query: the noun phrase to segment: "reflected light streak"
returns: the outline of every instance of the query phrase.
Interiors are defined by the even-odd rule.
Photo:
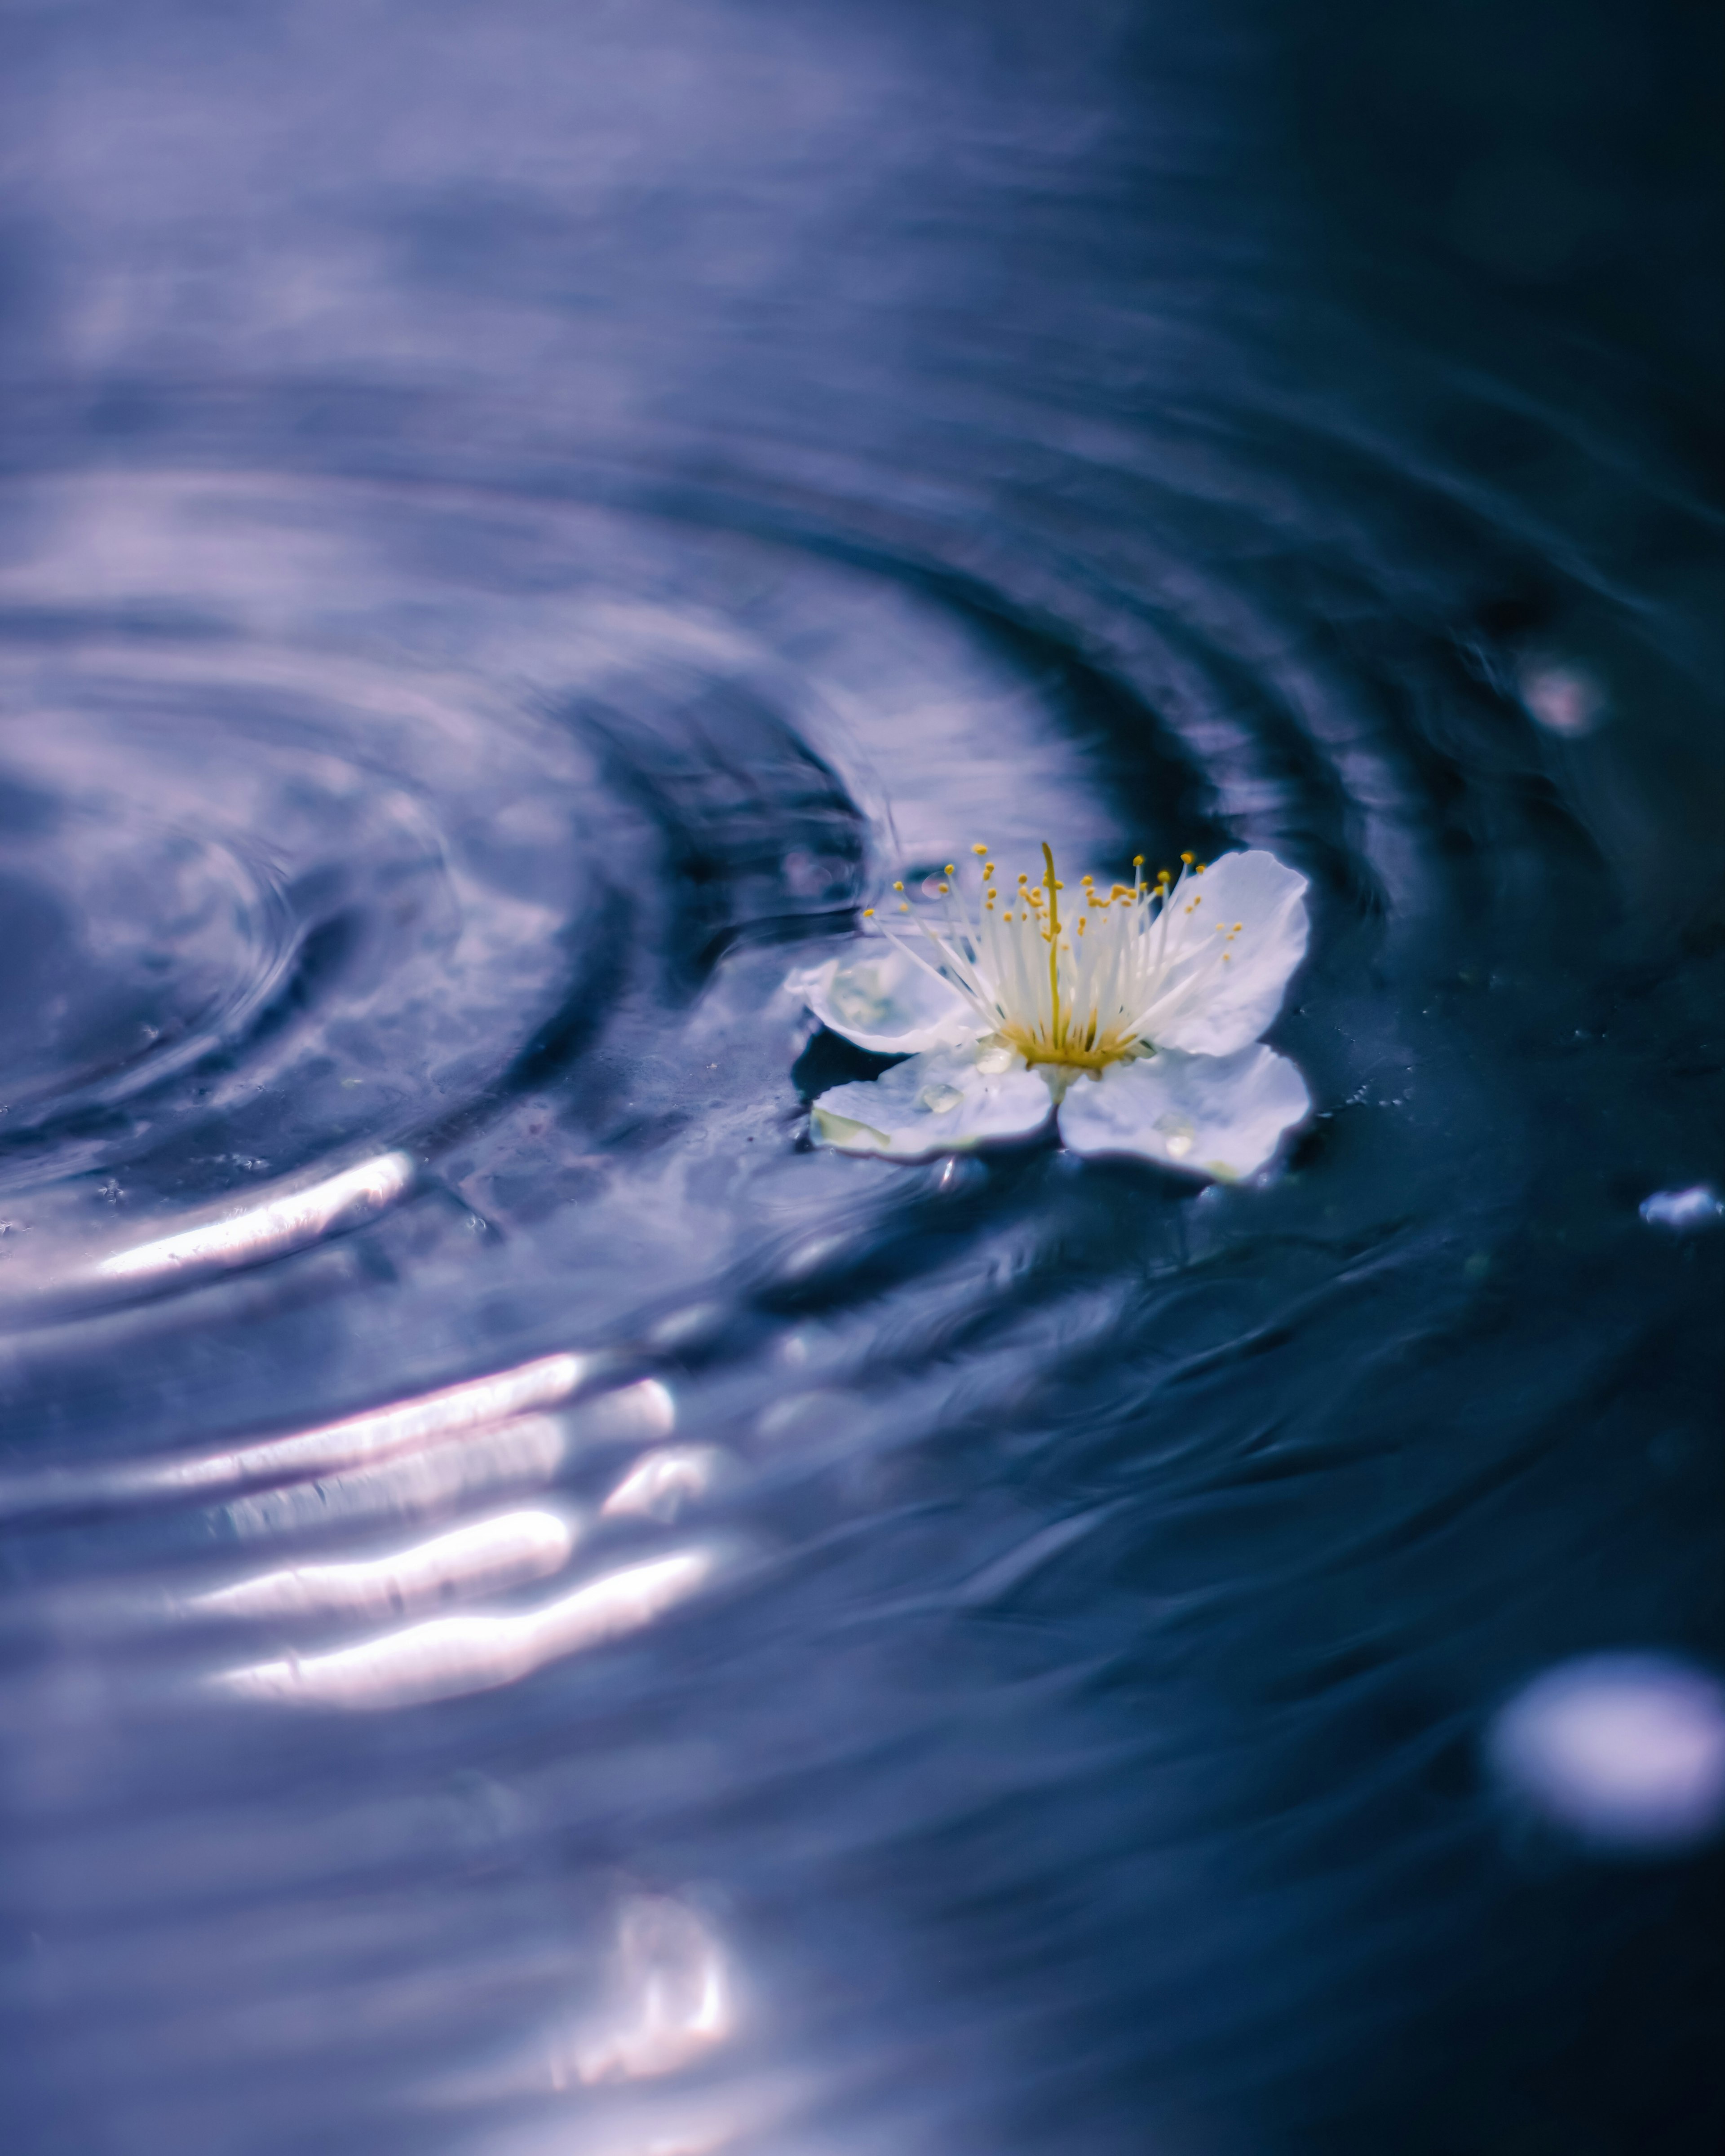
[[[668,1447],[649,1453],[636,1463],[606,1498],[600,1510],[605,1517],[636,1517],[670,1523],[685,1508],[706,1495],[726,1466],[726,1455],[713,1446]]]
[[[514,1512],[467,1525],[408,1548],[359,1560],[303,1565],[267,1573],[184,1599],[177,1613],[185,1616],[266,1620],[290,1616],[385,1617],[452,1594],[498,1590],[556,1572],[567,1562],[578,1539],[575,1524],[557,1512],[536,1509]]]
[[[585,1359],[572,1353],[562,1353],[280,1439],[187,1460],[162,1462],[155,1471],[158,1486],[187,1491],[344,1470],[388,1454],[417,1449],[429,1441],[495,1424],[523,1412],[557,1404],[576,1392],[587,1369]]]
[[[398,1150],[381,1156],[298,1189],[284,1191],[237,1214],[179,1229],[152,1241],[112,1254],[91,1268],[97,1281],[136,1283],[201,1270],[253,1265],[287,1254],[337,1229],[356,1226],[399,1200],[412,1186],[417,1169],[412,1156]]]
[[[575,1410],[570,1419],[571,1450],[624,1444],[649,1444],[668,1436],[676,1425],[675,1403],[668,1388],[658,1379],[647,1378],[594,1397]]]
[[[590,1358],[562,1353],[277,1439],[187,1457],[125,1463],[117,1466],[49,1471],[0,1483],[0,1514],[47,1507],[213,1494],[254,1484],[339,1472],[444,1439],[493,1426],[521,1414],[565,1402],[578,1390],[593,1367]]]
[[[213,1675],[207,1683],[231,1695],[282,1705],[365,1710],[422,1703],[500,1687],[518,1681],[552,1661],[644,1628],[709,1584],[719,1567],[716,1552],[691,1548],[598,1578],[538,1609],[432,1619],[354,1646],[315,1656],[294,1656]]]
[[[532,1413],[474,1433],[460,1433],[416,1450],[320,1477],[232,1499],[219,1509],[223,1527],[240,1540],[253,1542],[373,1520],[414,1517],[471,1499],[486,1499],[506,1484],[542,1486],[555,1476],[565,1461],[568,1440],[560,1416]]]

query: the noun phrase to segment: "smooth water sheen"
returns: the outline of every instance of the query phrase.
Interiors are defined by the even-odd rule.
[[[7,2147],[34,2156],[1689,2156],[1717,2146],[1725,1644],[1719,1564],[1721,565],[1713,297],[1695,275],[1718,229],[1698,101],[1718,42],[1694,11],[1061,8],[737,0],[126,8],[11,10],[0,266],[0,1931]],[[1264,845],[1312,879],[1313,950],[1272,1033],[1318,1105],[1277,1168],[1228,1188],[1030,1147],[911,1168],[809,1149],[806,1101],[883,1065],[816,1030],[781,983],[843,944],[864,904],[984,839],[1012,869]]]

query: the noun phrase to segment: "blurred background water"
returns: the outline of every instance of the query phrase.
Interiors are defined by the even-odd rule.
[[[7,2146],[39,2156],[480,2151],[506,2156],[1702,2156],[1722,2139],[1721,1337],[1722,17],[1681,0],[1445,0],[1430,8],[812,0],[12,2],[0,18],[0,1967]],[[1047,1147],[911,1170],[809,1151],[805,1099],[873,1065],[814,1029],[781,986],[889,882],[983,838],[1011,855],[1048,836],[1081,864],[1263,844],[1313,879],[1314,947],[1272,1038],[1307,1074],[1318,1114],[1258,1187],[1203,1189]]]

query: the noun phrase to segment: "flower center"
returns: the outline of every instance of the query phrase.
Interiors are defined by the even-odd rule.
[[[986,845],[973,849],[982,865],[979,903],[973,912],[955,892],[956,865],[932,886],[947,913],[938,927],[921,919],[922,947],[904,947],[965,996],[998,1050],[1071,1077],[1151,1052],[1157,1027],[1210,991],[1241,927],[1194,920],[1204,895],[1191,886],[1204,870],[1186,854],[1178,878],[1165,870],[1147,886],[1142,855],[1135,857],[1132,884],[1113,883],[1105,892],[1086,875],[1076,900],[1067,899],[1050,844],[1043,844],[1044,872],[1036,882],[1020,874],[1014,891],[1000,887]]]

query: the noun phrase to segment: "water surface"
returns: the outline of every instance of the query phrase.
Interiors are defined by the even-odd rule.
[[[685,2152],[808,2156],[1703,2151],[1717,2144],[1718,1805],[1707,1796],[1721,1665],[1717,1216],[1648,1199],[1725,1183],[1720,1144],[1718,309],[1694,274],[1718,220],[1700,105],[1708,33],[1687,12],[1268,13],[729,4],[113,8],[13,9],[0,323],[0,1348],[5,2004],[11,2145],[36,2152]],[[1307,1075],[1317,1112],[1270,1173],[1228,1189],[1030,1148],[910,1170],[809,1150],[806,1100],[876,1065],[816,1029],[782,988],[890,884],[980,839],[1028,863],[1045,837],[1076,867],[1262,844],[1312,879],[1314,944],[1271,1038]],[[1615,1810],[1568,1800],[1600,1722],[1583,1665],[1579,1750],[1513,1703],[1599,1655],[1644,1779]]]

